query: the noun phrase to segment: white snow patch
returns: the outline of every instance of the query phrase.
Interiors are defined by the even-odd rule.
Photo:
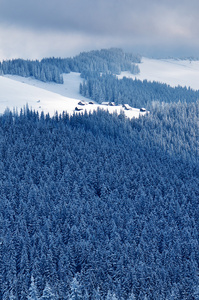
[[[28,104],[29,108],[39,111],[44,111],[44,113],[48,113],[53,116],[55,112],[61,113],[65,111],[72,113],[75,104],[77,106],[78,100],[67,97],[61,95],[33,85],[30,85],[18,80],[18,81],[5,77],[0,76],[0,113],[3,113],[7,107],[10,109],[16,108],[19,110]],[[25,81],[24,78],[21,79]]]
[[[72,73],[64,74],[63,75],[64,84],[59,84],[52,82],[43,82],[35,79],[31,77],[26,78],[26,77],[17,76],[13,75],[4,75],[4,77],[8,78],[31,85],[32,86],[38,87],[51,92],[59,94],[63,96],[79,100],[88,100],[88,99],[82,96],[79,92],[79,87],[80,83],[83,83],[83,79],[80,77],[80,73],[70,72]]]
[[[162,83],[165,83],[173,87],[175,87],[179,85],[183,87],[189,87],[195,90],[199,90],[199,61],[180,60],[170,59],[150,59],[144,57],[139,65],[140,70],[140,74],[134,75],[130,74],[130,72],[123,72],[117,77],[120,79],[124,77],[142,80],[155,81]]]

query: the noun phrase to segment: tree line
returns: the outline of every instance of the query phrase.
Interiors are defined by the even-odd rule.
[[[54,82],[60,84],[64,83],[62,73],[78,72],[80,73],[87,70],[94,71],[109,73],[119,74],[123,71],[128,70],[135,74],[139,72],[139,68],[137,64],[141,61],[141,57],[138,55],[128,54],[123,52],[123,50],[115,48],[105,49],[81,53],[73,58],[45,58],[40,61],[29,60],[19,59],[5,60],[0,63],[0,74],[5,74],[18,75],[24,77],[33,77],[44,82]]]

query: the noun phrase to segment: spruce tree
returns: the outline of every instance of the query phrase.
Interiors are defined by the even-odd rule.
[[[76,278],[77,277],[74,277],[71,284],[71,291],[70,295],[69,300],[76,300],[83,299],[82,293],[81,286]]]
[[[38,300],[39,298],[36,285],[34,281],[34,277],[32,275],[31,277],[31,284],[29,290],[28,300]]]
[[[53,293],[51,288],[49,284],[47,283],[43,291],[42,298],[41,296],[40,300],[55,300],[57,299],[54,293]]]

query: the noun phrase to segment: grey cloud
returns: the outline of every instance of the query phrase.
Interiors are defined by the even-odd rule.
[[[190,49],[194,48],[199,50],[197,41],[199,33],[198,12],[199,8],[199,4],[198,0],[186,1],[188,0],[150,0],[69,0],[0,0],[0,27],[6,28],[14,28],[19,31],[24,32],[22,35],[30,44],[27,48],[31,48],[31,41],[26,31],[32,32],[34,36],[34,43],[39,46],[39,42],[46,32],[49,39],[46,45],[50,46],[50,35],[57,36],[56,43],[65,45],[70,42],[69,35],[79,39],[77,43],[79,48],[82,44],[83,49],[110,46],[118,46],[129,49],[134,47],[140,49],[145,49],[162,48],[163,50],[171,48],[176,49],[182,48],[186,49]],[[60,35],[60,42],[57,41]],[[45,43],[41,44],[45,48]],[[74,49],[75,44],[73,39]]]
[[[168,0],[160,1],[154,0],[150,1],[146,0],[141,0],[137,1],[131,0],[48,0],[17,0],[1,0],[0,20],[9,23],[39,29],[43,28],[54,29],[65,31],[72,30],[100,34],[119,34],[140,33],[147,32],[147,29],[152,30],[161,28],[161,24],[166,25],[165,23],[170,22],[167,18],[175,12],[183,22],[191,13],[192,20],[197,19],[197,13],[199,5],[195,0],[191,2],[180,0],[172,1]],[[159,24],[160,18],[162,22]]]

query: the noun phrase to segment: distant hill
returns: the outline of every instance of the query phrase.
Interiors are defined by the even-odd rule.
[[[128,72],[123,72],[117,77],[120,78],[126,77],[134,79],[136,78],[142,80],[154,81],[167,84],[173,87],[177,87],[178,85],[184,87],[191,88],[195,90],[199,90],[199,59],[194,60],[186,59],[154,59],[143,57],[141,63],[139,64],[140,74],[133,75]]]
[[[122,70],[123,71],[129,71],[135,74],[139,73],[139,67],[134,64],[136,63],[140,63],[141,59],[141,55],[136,55],[124,53],[122,49],[113,48],[109,49],[104,49],[96,51],[84,52],[72,58],[45,58],[40,61],[36,60],[36,61],[31,60],[17,59],[3,61],[0,65],[0,73],[6,74],[17,75],[25,77],[33,77],[39,80],[46,82],[50,82],[63,83],[63,73],[76,72],[80,73],[87,70],[108,73],[120,74]]]

